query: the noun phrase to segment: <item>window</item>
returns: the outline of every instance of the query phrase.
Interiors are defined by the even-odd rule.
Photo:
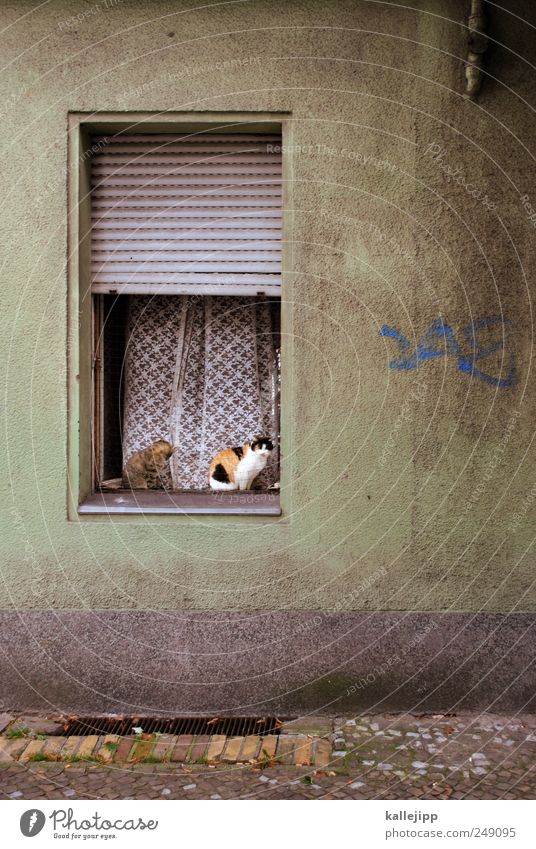
[[[89,139],[91,224],[89,231],[93,336],[92,439],[93,470],[92,495],[84,500],[79,512],[128,512],[279,513],[279,398],[282,190],[281,135],[277,132],[226,132],[214,127],[185,132],[93,134]],[[238,493],[209,491],[207,473],[210,460],[221,448],[239,445],[257,435],[271,436],[275,448],[269,463],[255,484],[261,491]],[[160,438],[177,446],[162,480],[162,489],[148,492],[123,490],[120,473],[127,458]]]

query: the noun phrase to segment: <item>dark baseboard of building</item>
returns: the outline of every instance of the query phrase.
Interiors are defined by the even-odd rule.
[[[98,611],[1,612],[0,617],[0,710],[30,710],[92,714],[113,712],[131,714],[261,714],[294,715],[315,711],[335,714],[357,712],[455,712],[463,710],[535,712],[536,708],[536,614],[398,613],[247,612],[233,613]]]

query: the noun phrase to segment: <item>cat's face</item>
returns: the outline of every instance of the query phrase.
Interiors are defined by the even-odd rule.
[[[256,453],[262,455],[266,455],[273,451],[273,443],[270,438],[264,437],[259,437],[254,440],[251,444],[251,449]]]

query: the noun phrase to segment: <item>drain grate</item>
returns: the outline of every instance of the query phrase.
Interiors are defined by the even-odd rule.
[[[122,736],[133,734],[133,728],[142,728],[144,733],[162,733],[176,735],[186,734],[193,735],[211,735],[218,734],[232,736],[279,734],[283,720],[275,717],[190,717],[168,718],[140,717],[78,717],[66,721],[57,736],[80,736],[112,734]]]

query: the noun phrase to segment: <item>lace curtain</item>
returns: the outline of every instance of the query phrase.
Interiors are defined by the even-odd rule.
[[[275,446],[269,466],[257,480],[264,488],[279,480],[277,448],[279,419],[278,404],[277,329],[273,326],[272,308],[264,297],[179,296],[130,296],[124,381],[123,456],[125,460],[134,452],[163,437],[179,448],[170,462],[170,474],[163,486],[175,489],[203,489],[208,486],[207,471],[211,459],[221,448],[243,444],[258,435],[271,435]]]

